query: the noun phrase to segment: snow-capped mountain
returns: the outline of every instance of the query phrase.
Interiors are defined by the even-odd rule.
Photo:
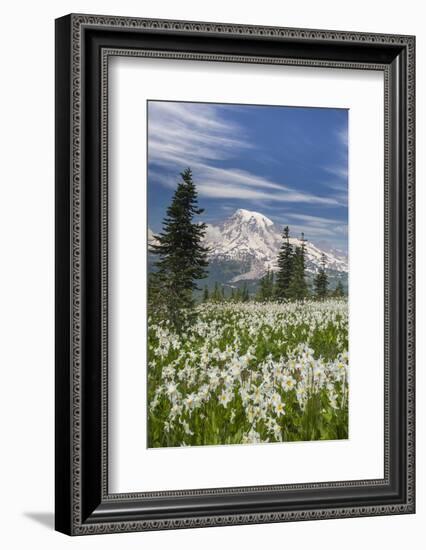
[[[239,209],[222,223],[217,225],[208,225],[206,235],[206,243],[210,250],[210,261],[217,262],[230,262],[243,264],[246,269],[233,277],[231,282],[258,279],[264,275],[268,269],[274,270],[278,269],[276,263],[278,252],[282,242],[282,228],[260,213]],[[333,251],[322,250],[309,241],[305,241],[306,255],[306,266],[308,271],[316,272],[320,265],[322,253],[325,254],[327,270],[344,273],[348,273],[348,262],[346,257]],[[291,237],[289,242],[293,245],[301,245],[299,238]]]
[[[210,277],[214,280],[231,284],[240,281],[254,281],[260,279],[269,269],[275,271],[277,267],[276,263],[279,250],[282,243],[282,227],[260,213],[238,208],[229,218],[216,225],[208,224],[206,232],[205,245],[209,247],[209,265]],[[348,259],[343,253],[316,246],[308,240],[305,242],[306,258],[306,267],[308,272],[315,273],[320,266],[322,253],[325,254],[327,270],[345,278],[348,271]],[[152,231],[148,228],[148,242],[155,242],[155,236]],[[293,246],[300,245],[301,241],[297,238],[291,237],[290,242]]]

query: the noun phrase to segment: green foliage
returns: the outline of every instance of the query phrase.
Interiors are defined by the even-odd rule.
[[[293,267],[294,261],[293,263],[294,255],[293,248],[289,241],[289,227],[285,226],[283,233],[283,241],[279,252],[277,261],[278,269],[276,280],[275,294],[276,298],[282,300],[290,298],[290,285],[292,277]]]
[[[324,254],[322,254],[321,261],[321,265],[319,270],[317,274],[314,279],[314,289],[316,297],[320,299],[324,299],[328,293],[328,279],[325,268],[326,264],[326,259]]]
[[[214,302],[220,302],[222,297],[218,282],[215,282],[214,289],[212,293],[211,294],[211,301]]]
[[[226,296],[225,289],[224,285],[221,286],[221,290],[220,297],[221,301],[225,301],[226,300]]]
[[[259,286],[258,299],[267,301],[273,298],[282,301],[288,300],[292,301],[306,299],[309,294],[305,276],[305,242],[304,234],[302,233],[299,246],[293,247],[290,242],[290,231],[288,226],[285,226],[282,237],[283,241],[278,255],[277,262],[278,269],[275,284],[272,279],[272,296],[270,292],[271,285],[269,271],[260,282]]]
[[[304,235],[302,232],[301,239],[301,245],[295,247],[294,255],[292,261],[292,269],[290,283],[288,293],[291,300],[304,300],[308,295],[308,291],[305,276],[305,242]]]
[[[244,283],[242,287],[240,286],[236,288],[232,286],[229,292],[226,291],[225,285],[220,285],[216,281],[213,290],[210,295],[206,286],[203,295],[203,302],[223,303],[226,302],[236,303],[239,302],[247,302],[250,300],[250,296],[248,288],[247,283]]]
[[[203,302],[207,302],[209,299],[209,290],[207,284],[204,288],[203,295]]]
[[[241,294],[241,301],[244,302],[248,302],[250,298],[247,283],[244,283]]]
[[[155,263],[155,271],[149,276],[148,289],[149,295],[148,302],[152,309],[158,312],[165,310],[170,321],[177,327],[181,326],[183,317],[187,314],[187,310],[193,308],[195,304],[193,294],[194,290],[198,290],[197,281],[206,277],[208,264],[207,259],[208,249],[201,244],[205,234],[206,224],[202,223],[194,223],[194,217],[203,213],[203,209],[198,207],[197,191],[193,180],[190,168],[183,172],[163,222],[163,228],[154,243],[150,245],[150,252],[159,258]]]
[[[338,298],[346,296],[345,295],[345,293],[343,285],[340,279],[337,284],[336,288],[333,293],[333,296]]]
[[[274,296],[274,273],[268,269],[267,273],[261,278],[258,289],[257,296],[257,300],[263,302],[272,300]]]

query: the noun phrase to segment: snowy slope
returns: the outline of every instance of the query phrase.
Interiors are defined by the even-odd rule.
[[[259,213],[242,209],[238,209],[233,215],[217,226],[209,225],[206,234],[206,243],[210,248],[210,258],[216,261],[239,261],[249,265],[249,269],[244,273],[234,277],[233,281],[242,280],[258,279],[264,275],[268,269],[275,270],[278,252],[282,242],[282,228],[273,223],[270,219]],[[326,269],[344,273],[348,271],[347,259],[344,255],[329,251],[322,250],[307,240],[305,244],[306,252],[306,266],[308,271],[316,272],[320,265],[322,252],[324,252],[326,259]],[[294,245],[301,245],[300,239],[292,237],[289,242]]]
[[[238,209],[228,218],[218,225],[207,225],[205,243],[210,249],[209,255],[211,264],[215,266],[216,272],[221,270],[226,271],[227,266],[232,265],[234,272],[229,271],[229,282],[234,282],[246,280],[256,280],[262,277],[268,269],[276,270],[276,263],[278,252],[282,242],[282,228],[261,213],[242,209]],[[309,241],[305,241],[307,271],[315,273],[320,265],[322,252],[326,255],[326,270],[344,274],[348,272],[348,264],[347,257],[341,253],[333,250],[321,249]],[[301,244],[300,239],[292,237],[289,242],[295,246]],[[154,234],[148,228],[148,241],[152,243],[155,239]],[[235,266],[239,267],[235,273]]]

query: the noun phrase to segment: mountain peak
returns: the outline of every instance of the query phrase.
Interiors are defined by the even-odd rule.
[[[228,267],[224,269],[224,273],[228,269],[235,274],[228,281],[235,282],[241,280],[253,280],[261,278],[268,270],[277,270],[277,258],[282,242],[282,236],[280,227],[261,213],[240,208],[235,211],[231,216],[218,225],[208,225],[205,238],[210,250],[210,260],[216,270],[219,262],[223,267],[224,263],[229,262]],[[323,250],[309,242],[305,242],[306,266],[308,271],[315,273],[321,264]],[[338,254],[325,251],[327,269],[339,272],[348,272],[347,259]],[[290,241],[293,246],[299,245],[301,241],[293,236]]]
[[[270,226],[274,225],[272,221],[268,218],[262,214],[254,211],[250,211],[245,209],[239,208],[234,213],[231,217],[232,220],[248,223],[254,223],[269,227]]]

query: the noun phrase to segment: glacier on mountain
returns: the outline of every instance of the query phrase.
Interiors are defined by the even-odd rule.
[[[217,224],[207,224],[204,244],[209,247],[209,261],[219,270],[218,266],[237,265],[241,266],[237,274],[230,273],[229,283],[247,280],[259,280],[268,270],[277,271],[277,257],[282,241],[282,234],[283,226],[278,225],[261,213],[240,208],[222,222]],[[308,273],[316,273],[320,267],[322,255],[324,252],[327,270],[343,275],[348,273],[348,259],[346,255],[339,251],[324,247],[320,247],[309,241],[309,235],[305,235],[306,269]],[[289,242],[294,246],[301,245],[300,238],[292,236]],[[148,228],[148,241],[153,242],[156,236]]]
[[[276,263],[279,250],[282,243],[282,228],[267,217],[260,213],[238,208],[229,218],[217,225],[208,225],[206,233],[205,243],[210,249],[210,258],[219,261],[238,261],[243,262],[250,267],[247,271],[234,277],[232,281],[259,279],[270,269],[274,271],[278,268]],[[307,271],[315,273],[320,267],[322,252],[325,256],[327,270],[345,273],[348,272],[348,260],[344,254],[333,251],[322,250],[307,239],[305,243]],[[290,243],[294,246],[301,244],[301,240],[294,236],[290,238]]]

